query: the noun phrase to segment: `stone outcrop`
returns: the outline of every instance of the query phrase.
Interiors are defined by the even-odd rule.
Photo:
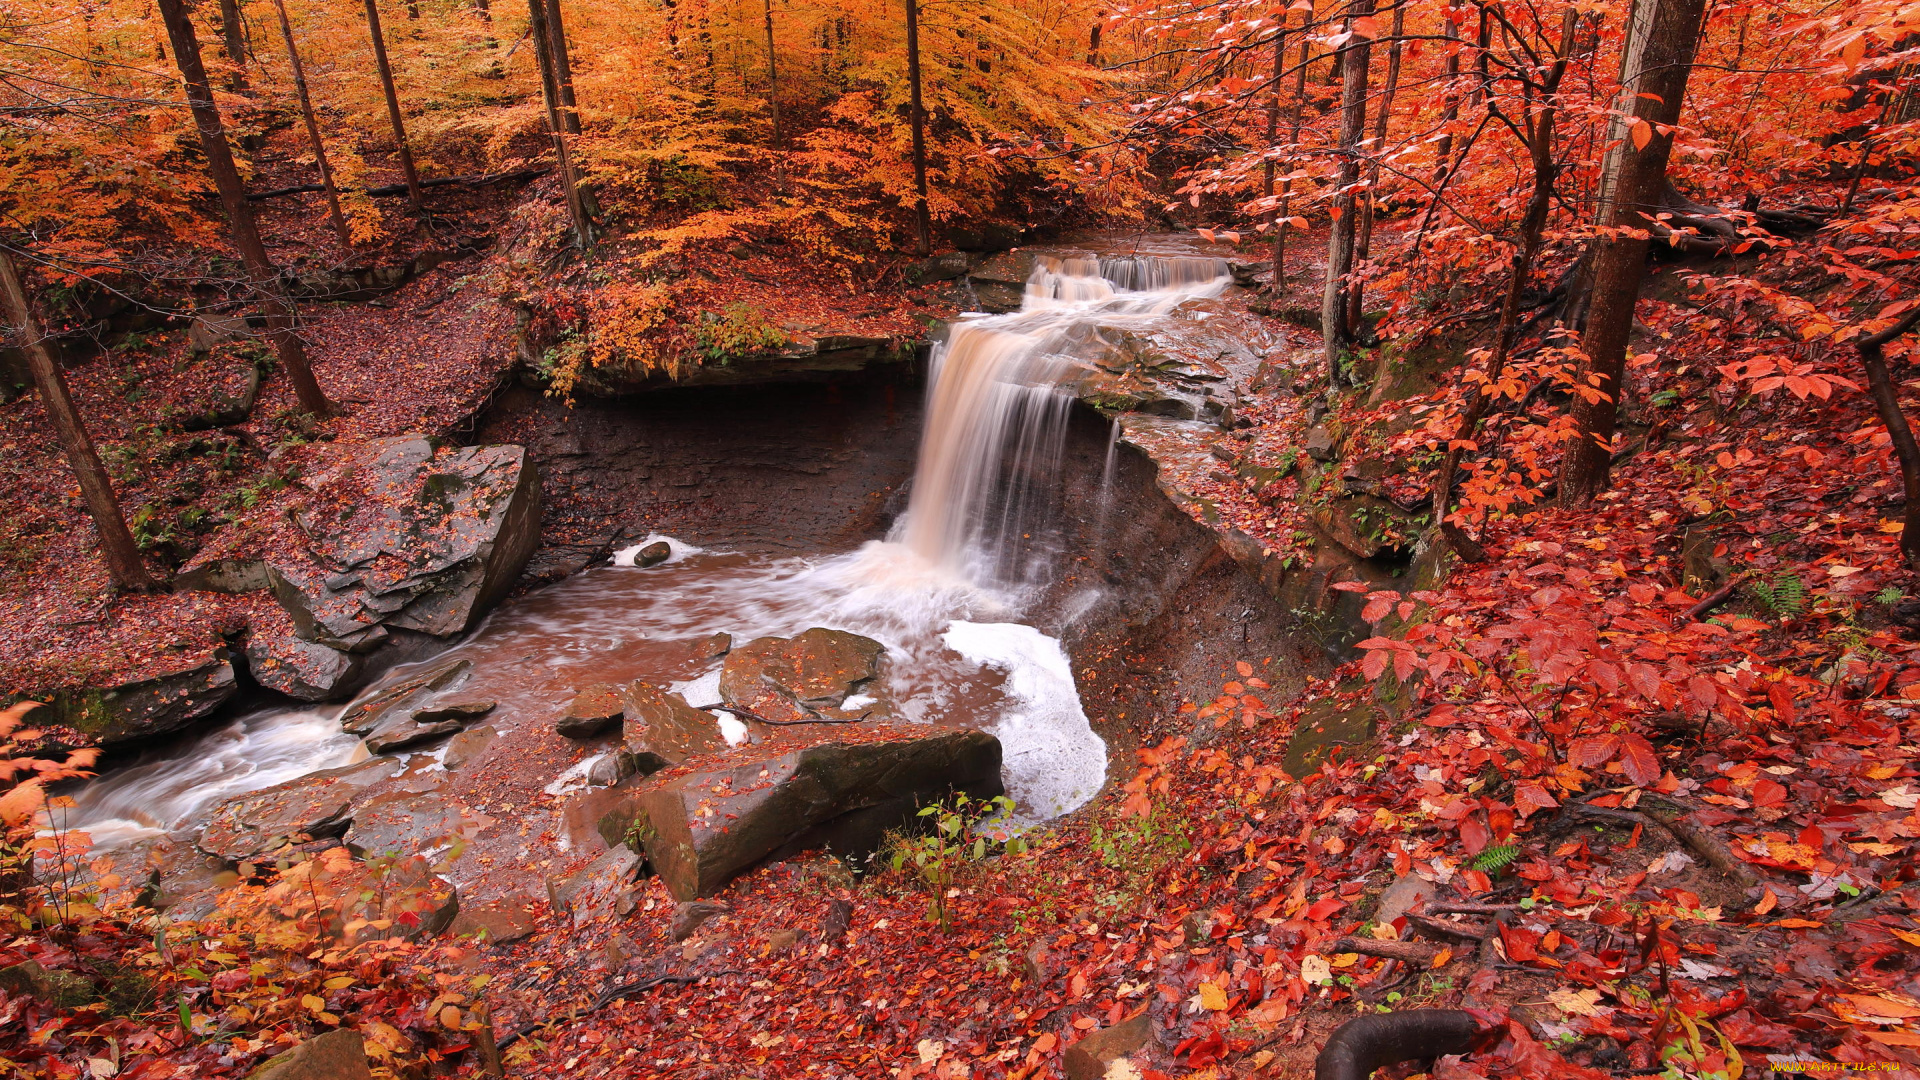
[[[340,835],[348,826],[353,805],[367,787],[398,772],[399,763],[391,759],[377,759],[314,773],[281,784],[231,798],[215,807],[196,844],[208,854],[235,861],[266,855],[291,843]]]
[[[349,1028],[339,1028],[310,1039],[266,1062],[248,1074],[247,1080],[372,1080],[362,1035]]]
[[[626,687],[621,754],[622,772],[646,775],[683,762],[692,756],[724,750],[726,744],[714,715],[694,708],[678,694],[667,692],[643,681],[636,681]]]
[[[966,278],[981,311],[992,313],[1004,313],[1018,310],[1023,305],[1026,283],[1033,273],[1037,257],[1034,253],[1015,250],[1002,252],[985,259],[967,273]]]
[[[396,627],[445,638],[466,630],[507,593],[539,542],[540,492],[537,473],[519,446],[491,446],[435,449],[425,436],[378,439],[320,484],[312,500],[290,512],[299,540],[265,560],[274,594],[293,619],[296,632],[307,641],[351,652],[374,648]]]
[[[480,703],[472,699],[447,700],[461,709],[438,710],[438,696],[463,684],[471,666],[465,658],[426,664],[347,709],[340,718],[343,730],[366,738],[369,750],[378,754],[418,746],[458,732],[487,710],[474,711]]]
[[[793,638],[760,638],[731,650],[723,666],[720,684],[722,700],[779,723],[811,718],[849,719],[839,710],[846,698],[876,680],[884,647],[877,641],[843,631],[812,628]]]
[[[617,847],[608,851],[580,872],[567,878],[549,882],[549,896],[554,911],[567,913],[575,927],[603,916],[629,914],[635,907],[634,889],[641,863],[640,855],[625,847]]]
[[[335,700],[359,684],[365,668],[365,657],[301,639],[290,632],[256,633],[250,636],[245,648],[250,673],[260,685],[300,700],[317,702]]]
[[[913,823],[918,809],[958,790],[983,798],[1000,794],[1001,747],[996,737],[977,730],[890,723],[811,727],[747,751],[744,747],[656,775],[635,788],[635,802],[645,820],[637,827],[650,862],[677,900],[710,896],[735,876],[769,858],[812,848],[826,848],[843,857],[861,857],[876,850],[885,831]]]
[[[203,660],[174,672],[139,681],[101,689],[61,689],[43,697],[48,706],[36,711],[35,723],[62,724],[77,730],[103,747],[120,746],[182,730],[226,703],[238,689],[234,669],[225,649],[216,649]]]
[[[1145,1009],[1111,1027],[1092,1032],[1069,1047],[1064,1055],[1063,1066],[1068,1080],[1100,1080],[1113,1074],[1110,1070],[1115,1062],[1152,1049],[1157,1044],[1152,1019]]]

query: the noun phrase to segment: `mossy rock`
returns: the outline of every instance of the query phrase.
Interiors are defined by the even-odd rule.
[[[1374,743],[1379,726],[1386,717],[1385,709],[1370,703],[1343,708],[1332,698],[1322,698],[1305,708],[1283,759],[1283,767],[1288,775],[1302,780],[1318,769],[1335,747],[1345,747],[1349,758]]]

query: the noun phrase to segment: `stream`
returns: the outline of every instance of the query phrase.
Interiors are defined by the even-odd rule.
[[[988,729],[1002,741],[1004,783],[1023,820],[1043,820],[1071,811],[1100,791],[1108,766],[1107,746],[1089,725],[1062,642],[1029,624],[1060,572],[1062,545],[1054,528],[1063,437],[1088,345],[1117,329],[1149,329],[1187,301],[1220,295],[1230,281],[1224,261],[1196,256],[1039,256],[1018,313],[961,316],[934,353],[925,422],[907,508],[887,536],[846,551],[784,557],[696,546],[658,534],[617,554],[612,566],[593,569],[504,604],[459,644],[427,662],[470,661],[458,695],[498,702],[485,722],[498,733],[488,750],[496,813],[532,803],[535,788],[553,796],[589,786],[600,756],[581,757],[552,733],[551,723],[583,686],[643,679],[677,692],[696,707],[718,702],[719,660],[708,645],[714,634],[730,634],[734,643],[822,626],[872,637],[888,648],[880,679],[867,691],[904,720]],[[263,708],[159,749],[80,788],[66,825],[89,833],[99,848],[122,847],[196,827],[221,800],[368,757],[363,743],[338,727],[343,706]],[[408,775],[443,771],[445,745],[409,755]],[[659,539],[672,547],[667,561],[645,569],[632,565],[639,547]],[[404,664],[361,694],[364,698],[419,666]],[[715,709],[724,735],[738,722]]]

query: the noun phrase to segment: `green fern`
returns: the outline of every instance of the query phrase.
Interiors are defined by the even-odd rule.
[[[1778,619],[1791,619],[1805,613],[1807,606],[1807,590],[1803,581],[1793,573],[1782,573],[1771,582],[1757,581],[1750,584],[1749,591],[1757,603],[1769,613]]]
[[[1520,853],[1519,845],[1506,844],[1487,848],[1475,858],[1472,865],[1474,869],[1487,873],[1498,873],[1514,861]]]

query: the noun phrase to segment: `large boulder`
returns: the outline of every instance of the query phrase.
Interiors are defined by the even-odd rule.
[[[821,846],[843,857],[858,858],[877,850],[886,831],[914,824],[918,809],[959,790],[980,798],[1000,794],[1001,747],[996,737],[978,730],[897,723],[802,728],[748,752],[741,748],[656,775],[636,788],[635,801],[645,821],[638,831],[652,865],[677,900],[710,896],[734,877],[766,859]]]
[[[1013,250],[991,256],[967,273],[967,279],[982,312],[1003,313],[1019,310],[1024,302],[1026,285],[1036,266],[1037,256],[1032,253]]]
[[[400,764],[392,759],[376,759],[314,773],[274,786],[237,796],[216,805],[196,844],[206,853],[232,861],[255,858],[308,839],[339,836],[348,826],[353,806],[368,787],[397,773]]]
[[[361,679],[365,664],[365,657],[301,639],[289,630],[262,632],[257,630],[249,636],[245,649],[251,675],[260,685],[303,701],[321,702],[344,697]]]
[[[381,742],[393,742],[387,749],[396,749],[409,745],[408,734],[423,723],[415,714],[433,716],[425,707],[444,691],[455,689],[464,682],[471,668],[471,662],[463,658],[429,663],[406,673],[349,705],[342,713],[341,724],[347,733],[370,737],[384,732]],[[418,741],[459,730],[461,722],[446,730],[424,735]],[[444,722],[454,717],[436,717],[425,722],[429,725]]]
[[[519,445],[435,448],[424,435],[376,440],[320,483],[312,499],[291,511],[291,542],[268,557],[267,568],[273,590],[303,639],[346,651],[366,651],[386,639],[388,628],[403,628],[445,638],[465,631],[508,592],[539,542],[540,494],[537,470]]]
[[[351,824],[342,838],[349,848],[366,856],[423,854],[449,848],[470,840],[495,820],[461,806],[442,791],[383,793],[353,807]]]
[[[636,681],[626,687],[621,758],[622,772],[648,774],[681,763],[694,756],[723,750],[727,745],[714,715],[694,708],[679,694],[670,693],[643,681]]]
[[[247,1080],[370,1080],[371,1073],[362,1035],[349,1028],[338,1028],[307,1040],[269,1060],[248,1074]]]
[[[791,639],[770,637],[757,639],[730,651],[723,666],[720,687],[723,700],[774,722],[786,722],[823,716],[834,719],[848,718],[837,713],[847,698],[875,681],[884,647],[877,641],[844,631],[812,628]]]
[[[224,704],[238,689],[234,670],[225,649],[215,649],[210,655],[172,672],[111,687],[54,690],[46,707],[35,712],[34,721],[40,724],[61,724],[75,729],[104,748],[125,745],[180,731]]]

